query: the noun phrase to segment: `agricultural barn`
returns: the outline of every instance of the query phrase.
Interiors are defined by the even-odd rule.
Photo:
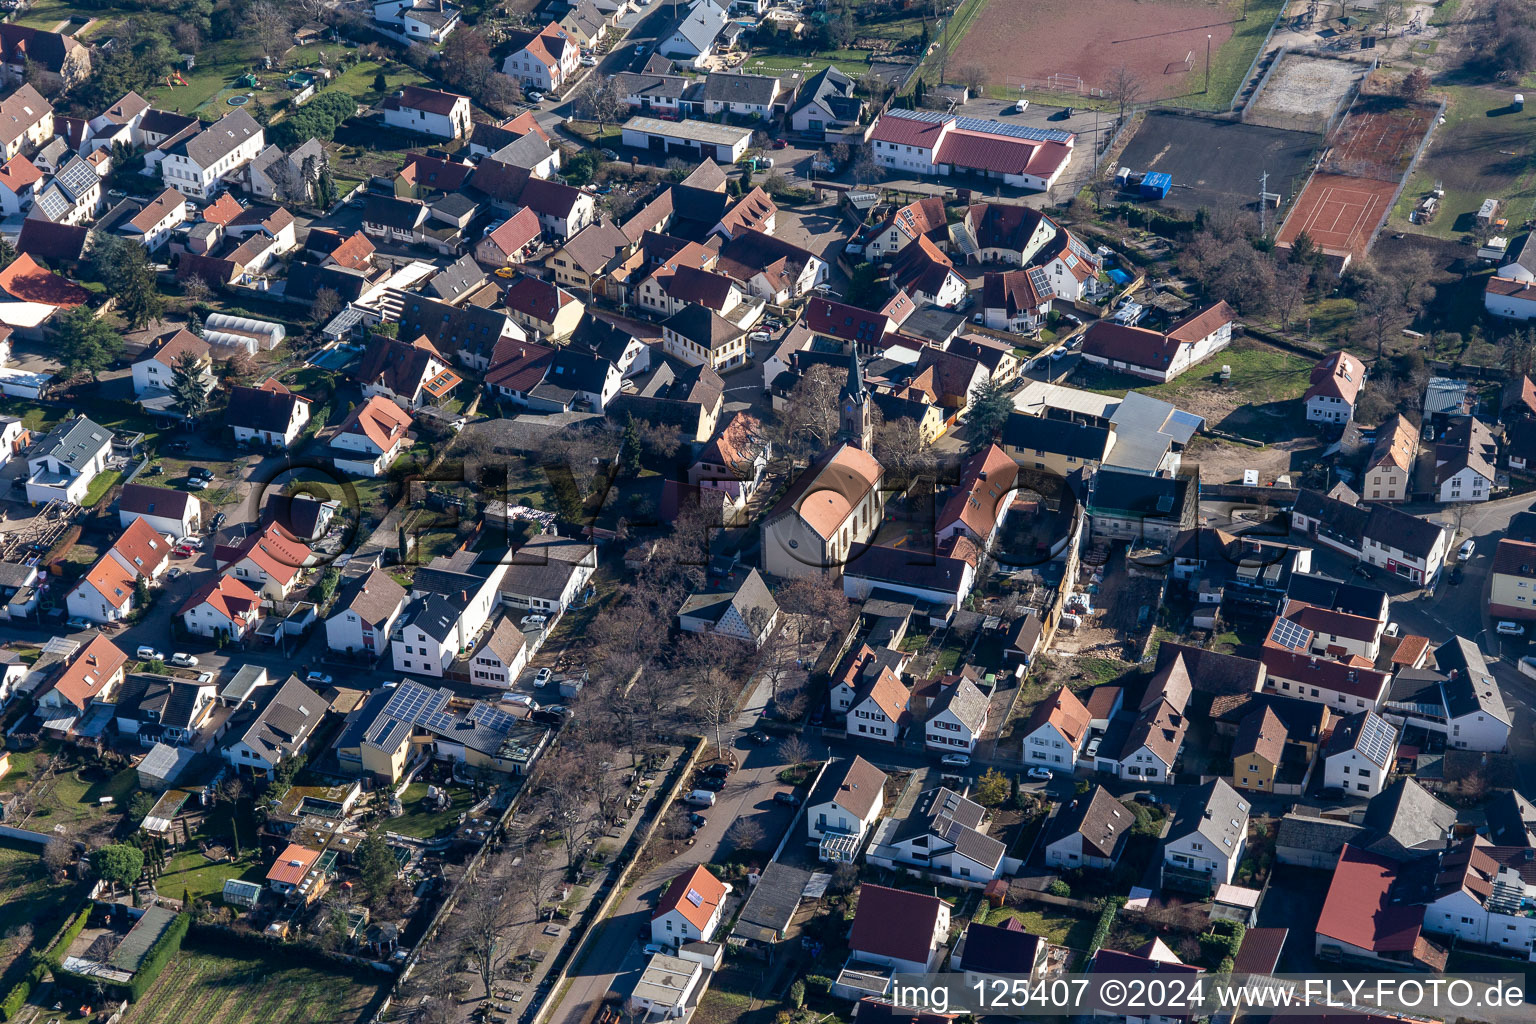
[[[638,116],[630,119],[622,128],[623,145],[659,154],[676,155],[692,160],[710,157],[723,164],[731,164],[741,157],[749,145],[753,130],[691,119],[678,122]]]

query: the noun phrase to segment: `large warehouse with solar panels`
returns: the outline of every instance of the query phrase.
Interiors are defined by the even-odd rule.
[[[1075,137],[1073,133],[927,111],[893,109],[880,116],[870,136],[877,164],[894,171],[920,175],[972,174],[1017,187],[1046,191],[1055,183],[1071,161]]]

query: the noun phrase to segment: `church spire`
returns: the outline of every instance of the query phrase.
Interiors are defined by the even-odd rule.
[[[872,396],[864,380],[861,361],[855,344],[849,367],[846,382],[839,394],[840,420],[839,440],[869,452],[872,448],[873,430],[871,407]]]

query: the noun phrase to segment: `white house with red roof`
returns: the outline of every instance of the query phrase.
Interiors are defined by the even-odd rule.
[[[1197,364],[1230,345],[1236,314],[1224,300],[1177,321],[1165,332],[1100,320],[1093,324],[1085,334],[1081,350],[1084,361],[1116,371],[1163,383],[1173,380]]]
[[[1272,635],[1265,643],[1259,658],[1266,670],[1264,691],[1327,705],[1338,714],[1377,709],[1386,698],[1392,677],[1389,673],[1377,671],[1368,665],[1317,656],[1306,651],[1287,648]]]
[[[126,655],[102,634],[96,632],[86,644],[69,657],[63,668],[38,697],[40,716],[47,722],[63,717],[76,718],[87,710],[93,701],[108,701],[125,678]]]
[[[916,303],[953,309],[965,300],[968,284],[957,272],[948,256],[926,236],[920,236],[894,256],[889,269],[890,285],[908,293]]]
[[[103,555],[67,594],[66,605],[70,616],[101,624],[120,622],[134,608],[135,574],[109,555]]]
[[[675,948],[689,942],[710,941],[722,918],[726,898],[732,887],[717,878],[701,865],[675,879],[658,902],[652,914],[651,923],[652,941]]]
[[[942,542],[962,533],[984,549],[989,547],[1006,518],[1014,497],[1019,465],[997,445],[989,445],[985,449],[974,454],[962,464],[959,482],[940,511],[936,524],[936,541]]]
[[[1343,424],[1349,422],[1352,417],[1357,398],[1365,381],[1365,367],[1359,359],[1343,351],[1332,354],[1314,366],[1310,376],[1310,386],[1303,397],[1307,421],[1312,422]]]
[[[1064,686],[1056,694],[1041,701],[1035,708],[1023,729],[1022,758],[1026,764],[1071,773],[1075,770],[1078,756],[1087,740],[1090,731],[1091,713],[1070,689]]]
[[[261,600],[255,591],[232,575],[225,573],[194,592],[178,611],[185,627],[191,634],[212,639],[222,635],[231,640],[240,640],[258,623]]]
[[[544,90],[559,89],[579,67],[580,49],[578,41],[556,23],[552,21],[537,33],[522,40],[522,44],[506,57],[502,66],[502,73],[519,81],[524,87]]]
[[[891,257],[919,238],[924,237],[940,245],[948,244],[947,219],[942,198],[934,196],[924,198],[894,210],[882,220],[859,231],[845,246],[850,253],[864,253],[869,260],[879,262]]]
[[[910,694],[907,688],[889,668],[883,668],[859,688],[847,713],[845,732],[851,738],[872,739],[894,744],[898,741],[910,717]]]
[[[39,184],[43,179],[43,173],[24,155],[18,154],[0,166],[0,213],[7,215],[16,215],[33,202]]]
[[[411,416],[397,404],[380,395],[373,395],[357,407],[339,429],[331,441],[333,462],[338,471],[370,478],[382,475],[410,443],[409,430],[413,422]]]
[[[1074,133],[1053,129],[1039,129],[929,111],[890,109],[877,120],[869,136],[876,164],[901,173],[935,176],[959,173],[975,175],[1017,187],[1045,191],[1054,185],[1071,161],[1075,139]]]
[[[471,104],[466,96],[418,86],[405,86],[381,104],[386,125],[447,139],[456,139],[469,133],[471,129]]]
[[[1320,958],[1370,964],[1384,964],[1390,968],[1444,971],[1448,952],[1425,936],[1426,908],[1415,889],[1409,878],[1399,878],[1400,865],[1396,860],[1347,844],[1341,849],[1315,931],[1315,954]]]
[[[925,973],[936,966],[949,934],[950,906],[936,896],[864,883],[860,888],[856,913],[849,940],[850,955],[853,960],[888,967],[898,973]]]
[[[108,552],[107,557],[112,557],[125,569],[150,581],[157,580],[168,567],[173,545],[171,538],[158,532],[153,525],[141,517],[130,522]]]
[[[307,545],[289,536],[275,523],[268,523],[264,528],[251,534],[230,550],[221,546],[214,552],[223,572],[230,573],[239,581],[256,590],[261,596],[274,600],[285,598],[296,584],[311,550]]]

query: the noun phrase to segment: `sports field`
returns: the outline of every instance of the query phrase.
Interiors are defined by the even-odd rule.
[[[1433,124],[1437,107],[1407,103],[1391,97],[1361,96],[1346,114],[1329,140],[1329,151],[1321,168],[1330,172],[1397,182],[1406,173],[1414,155]]]
[[[1396,189],[1395,182],[1318,172],[1311,179],[1297,200],[1276,238],[1277,245],[1289,246],[1303,230],[1315,244],[1331,254],[1363,257]]]
[[[1175,187],[1155,205],[1187,211],[1256,208],[1261,176],[1267,174],[1266,190],[1280,195],[1287,204],[1305,183],[1314,154],[1321,143],[1321,135],[1165,111],[1150,111],[1125,147],[1118,163],[1137,172],[1164,172],[1170,174]]]
[[[355,1024],[364,1018],[378,993],[380,986],[362,983],[346,974],[271,963],[256,957],[227,956],[185,949],[173,959],[150,990],[128,1010],[123,1024],[186,1024],[189,1020],[204,1024]]]
[[[1111,93],[1118,69],[1125,67],[1141,82],[1140,101],[1182,98],[1185,104],[1207,109],[1226,109],[1280,8],[1281,0],[1254,0],[1245,7],[1239,0],[991,0],[969,25],[950,62],[951,69],[975,64],[986,71],[988,87],[998,93],[1024,88],[1099,97]],[[1210,87],[1206,92],[1207,38],[1211,56]]]

